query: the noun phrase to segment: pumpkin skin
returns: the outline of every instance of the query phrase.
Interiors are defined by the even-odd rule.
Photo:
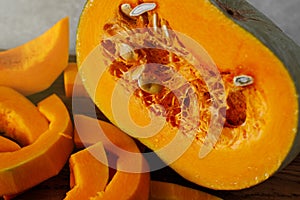
[[[37,107],[24,96],[18,92],[13,89],[4,86],[0,86],[0,132],[4,132],[6,136],[18,141],[21,146],[25,146],[33,143],[41,134],[47,130],[49,125],[47,119],[39,111]]]
[[[12,195],[18,194],[32,187],[53,176],[58,174],[68,159],[73,149],[73,135],[72,124],[67,110],[62,101],[55,95],[51,95],[39,103],[38,106],[39,111],[49,120],[49,128],[32,144],[22,148],[19,150],[11,152],[0,152],[0,196],[4,195],[8,197]]]
[[[300,85],[298,78],[300,61],[298,57],[300,48],[285,35],[270,21],[245,1],[230,1],[226,0],[196,1],[191,0],[187,2],[157,1],[156,12],[169,22],[172,29],[189,36],[202,45],[211,57],[220,71],[235,74],[249,74],[255,79],[254,83],[246,89],[249,93],[243,93],[248,100],[247,108],[253,111],[247,112],[247,119],[243,125],[238,127],[224,127],[219,142],[225,141],[234,142],[235,145],[216,146],[206,157],[199,159],[199,149],[204,145],[195,140],[178,160],[170,164],[172,168],[185,178],[195,183],[209,188],[227,190],[248,188],[265,180],[292,160],[299,152],[300,137],[297,131],[299,114],[298,110]],[[148,147],[155,151],[165,146],[171,141],[178,130],[168,123],[154,136],[149,138],[143,138],[141,133],[134,132],[134,128],[116,122],[111,106],[113,93],[122,93],[122,91],[116,91],[116,80],[107,69],[101,77],[97,86],[93,86],[95,77],[90,73],[82,72],[85,87],[95,103],[106,116],[110,120],[128,134],[133,135]],[[114,18],[118,6],[125,2],[119,1],[110,2],[88,1],[82,13],[79,24],[76,50],[77,54],[77,60],[79,69],[89,61],[85,60],[91,51],[99,44],[105,35],[103,28],[105,24]],[[138,97],[132,96],[128,105],[133,121],[140,125],[149,124],[148,110]],[[246,132],[246,139],[239,138],[235,140],[232,139],[236,130],[242,130]],[[168,164],[172,154],[157,154]],[[263,121],[258,129],[254,128],[254,121]],[[264,111],[262,116],[255,114],[262,106]],[[248,131],[242,128],[247,126],[252,127]],[[127,104],[119,97],[121,105]],[[133,5],[138,5],[133,1],[127,1]],[[230,80],[223,79],[226,85]],[[254,138],[250,135],[260,135]],[[181,15],[177,13],[185,13]]]
[[[25,95],[30,95],[47,89],[57,78],[67,66],[69,53],[69,18],[63,18],[47,31],[38,37],[20,46],[4,51],[0,52],[0,85],[11,87]]]

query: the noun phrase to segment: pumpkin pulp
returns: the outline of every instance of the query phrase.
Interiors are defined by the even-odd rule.
[[[194,132],[195,139],[187,150],[181,157],[170,165],[181,175],[191,181],[203,186],[215,189],[239,189],[252,186],[266,179],[279,168],[291,148],[297,131],[298,107],[296,89],[288,72],[280,60],[265,46],[256,38],[236,24],[212,4],[208,1],[190,1],[186,2],[158,1],[155,10],[141,15],[133,19],[129,19],[121,13],[119,9],[124,2],[118,1],[103,3],[99,1],[88,1],[82,14],[78,28],[77,53],[79,67],[84,66],[86,57],[97,45],[101,45],[105,50],[107,67],[101,77],[96,88],[93,85],[96,78],[94,74],[82,72],[84,84],[95,103],[111,121],[117,125],[112,110],[111,103],[114,93],[123,93],[115,88],[117,81],[133,68],[152,62],[161,64],[161,72],[167,71],[166,66],[174,68],[190,81],[197,96],[199,105],[205,109],[200,109],[200,128]],[[209,125],[210,114],[209,109],[212,100],[209,92],[201,79],[187,60],[176,55],[170,62],[169,58],[171,53],[165,50],[145,49],[130,52],[139,58],[131,60],[118,55],[117,46],[108,37],[126,30],[134,28],[153,27],[152,21],[154,14],[169,28],[189,36],[202,45],[215,63],[223,80],[227,106],[224,118],[225,124],[221,134],[212,151],[204,158],[199,159],[199,149],[205,145],[204,141]],[[153,104],[161,104],[166,111],[166,122],[161,131],[149,138],[142,138],[142,133],[132,133],[134,129],[123,124],[121,128],[132,135],[136,135],[139,140],[153,150],[157,150],[168,144],[174,137],[183,115],[173,94],[165,88],[160,89],[157,93],[150,92],[140,87],[132,96],[128,105],[133,121],[144,125],[149,122],[149,110],[153,111]],[[247,75],[254,80],[252,84],[245,86],[237,86],[234,80],[241,75]],[[158,155],[168,163],[170,155]],[[142,41],[156,41],[155,38],[144,37]],[[134,1],[128,1],[133,9],[138,3]],[[127,90],[127,84],[121,90]],[[98,10],[105,10],[101,15]],[[185,13],[178,16],[178,12]],[[112,57],[113,61],[107,62]]]

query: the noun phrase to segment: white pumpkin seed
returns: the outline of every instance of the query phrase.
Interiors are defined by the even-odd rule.
[[[154,3],[143,3],[141,4],[140,4],[134,8],[133,8],[129,14],[129,16],[134,17],[142,15],[142,14],[152,10],[156,8],[156,4]]]
[[[123,4],[122,4],[120,8],[123,13],[127,16],[130,17],[130,13],[132,10],[132,8],[130,4],[126,3],[125,3]]]
[[[238,75],[240,76],[236,76],[233,78],[233,82],[235,86],[244,87],[242,86],[247,86],[253,84],[254,80],[253,81],[253,77],[246,75]]]
[[[154,31],[157,32],[158,25],[157,24],[158,16],[157,18],[157,13],[154,13],[153,16],[152,20],[153,26]]]

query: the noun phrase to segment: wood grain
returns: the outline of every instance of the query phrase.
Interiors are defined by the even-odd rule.
[[[264,182],[251,188],[237,191],[216,191],[198,186],[182,178],[178,174],[168,167],[162,169],[151,173],[152,180],[158,180],[176,183],[194,188],[215,195],[224,199],[233,200],[248,200],[252,199],[257,200],[281,200],[300,199],[300,154],[296,159],[281,171],[277,173]],[[58,175],[49,179],[33,188],[16,197],[15,200],[30,200],[34,199],[43,200],[56,200],[63,199],[66,193],[69,189],[69,169],[68,162]],[[65,97],[62,74],[53,84],[50,88],[40,93],[27,97],[35,103],[36,103],[48,96],[49,94],[56,93],[66,104],[70,112],[72,112],[72,99]],[[101,112],[95,108],[99,119],[107,120]],[[79,110],[78,112],[84,114],[90,114]],[[75,57],[71,57],[70,60],[74,61]]]

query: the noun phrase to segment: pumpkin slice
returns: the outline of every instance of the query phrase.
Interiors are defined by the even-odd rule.
[[[58,174],[66,162],[73,149],[72,126],[68,111],[62,101],[55,95],[51,95],[39,103],[38,106],[39,111],[50,121],[49,128],[32,144],[13,152],[0,152],[0,196],[5,195],[11,195],[18,194],[30,188],[55,175]]]
[[[217,197],[201,191],[186,187],[177,184],[158,181],[151,181],[150,190],[150,196],[149,200],[166,200],[168,199],[189,200],[193,199],[198,200],[221,200],[221,199]]]
[[[98,191],[104,191],[105,187],[107,184],[109,177],[109,171],[108,167],[107,162],[104,164],[97,159],[98,156],[101,156],[102,160],[106,158],[106,154],[103,146],[100,142],[96,144],[78,152],[72,155],[69,160],[70,168],[70,187],[72,188],[66,195],[65,200],[70,199],[70,200],[79,199],[88,199],[91,197],[96,196]]]
[[[74,87],[76,84],[76,89],[74,95],[79,96],[88,97],[88,95],[84,87],[80,78],[80,76],[77,77],[78,72],[78,68],[76,63],[69,63],[67,68],[64,71],[64,83],[65,93],[66,97],[72,97],[73,93]]]
[[[298,130],[300,84],[299,80],[300,48],[285,35],[270,21],[245,1],[207,0],[174,1],[170,0],[146,1],[108,1],[92,0],[87,2],[80,19],[77,35],[77,60],[84,86],[95,103],[111,122],[155,151],[161,158],[186,179],[203,186],[215,189],[240,189],[252,186],[265,180],[288,163],[299,153],[300,135]],[[186,79],[190,85],[191,93],[196,94],[198,100],[192,101],[181,94],[178,99],[167,87],[152,82],[159,77],[175,80],[168,72],[172,70]],[[149,136],[136,127],[149,125],[151,116],[165,117],[163,127]],[[183,122],[194,122],[200,125],[191,129],[188,125],[181,127],[189,133],[180,134],[182,140],[168,152],[161,153],[160,149],[168,146],[175,136]],[[145,66],[150,63],[156,63],[159,68],[150,76],[144,78]],[[192,143],[174,162],[175,150],[187,141]],[[200,58],[200,65],[205,69],[199,74],[190,60],[191,57]],[[180,105],[194,105],[200,112],[183,112]],[[215,110],[214,103],[219,102],[215,95],[219,88],[221,93],[220,99],[224,106]],[[225,122],[221,134],[210,131],[210,125],[222,128],[221,122]],[[187,113],[199,114],[194,121],[185,118]],[[204,58],[195,47],[200,45],[204,48]],[[222,120],[211,123],[211,116],[218,116]],[[209,91],[206,83],[216,83]],[[134,28],[148,28],[148,31],[139,31]],[[130,29],[129,36],[123,32]],[[218,71],[209,71],[217,66]],[[142,44],[149,44],[144,49]],[[181,50],[170,52],[169,49]],[[141,47],[134,51],[135,46]],[[128,116],[123,115],[129,110]],[[183,104],[178,103],[181,98]],[[151,4],[141,4],[146,2]],[[164,49],[154,49],[160,47]]]
[[[0,152],[10,152],[18,150],[21,148],[18,144],[7,138],[0,136]]]
[[[69,22],[68,18],[64,18],[57,22],[54,26],[38,37],[20,46],[6,51],[0,52],[0,85],[8,86],[11,87],[25,95],[33,94],[44,90],[50,86],[67,66],[69,53]]]
[[[18,141],[21,146],[25,146],[31,144],[44,132],[48,129],[48,122],[46,118],[39,111],[37,107],[24,96],[13,89],[4,86],[0,86],[0,132],[4,132],[5,136],[13,139],[16,141]]]
[[[122,153],[122,150],[137,153],[134,161],[135,169],[139,168],[142,172],[146,164],[138,148],[133,140],[123,132],[114,126],[106,122],[89,117],[81,115],[75,115],[74,117],[77,133],[81,135],[78,137],[85,146],[92,145],[100,141],[105,147],[106,151],[117,156],[118,158],[116,162],[116,172],[106,187],[104,191],[100,191],[91,199],[148,199],[149,192],[150,176],[148,172],[144,173],[131,172],[127,171],[120,171],[123,169],[128,169],[126,165],[130,164],[127,159],[126,154]],[[117,147],[123,149],[120,151],[116,150],[112,145],[116,145]],[[104,135],[99,132],[99,125],[103,131]]]

